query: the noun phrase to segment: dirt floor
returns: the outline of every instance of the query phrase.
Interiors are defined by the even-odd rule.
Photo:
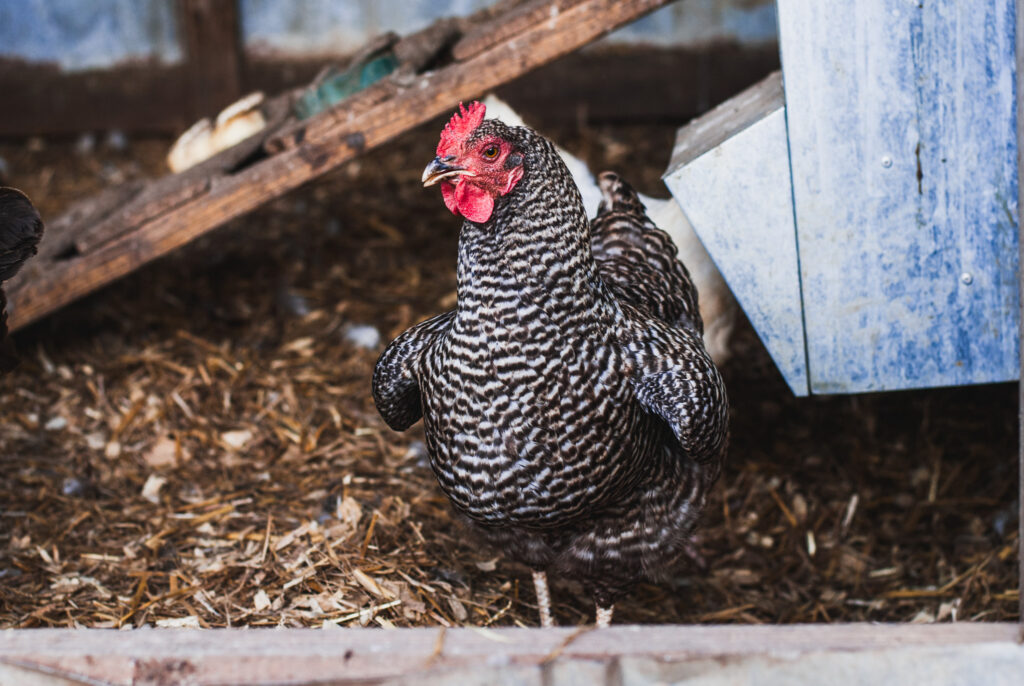
[[[24,361],[0,386],[0,626],[457,625],[536,625],[528,570],[475,543],[456,526],[427,466],[420,427],[401,435],[387,429],[374,410],[368,385],[381,346],[407,326],[454,304],[457,221],[419,180],[441,126],[434,122],[231,225],[15,336]],[[693,622],[992,621],[1016,618],[1016,386],[1006,385],[847,397],[793,398],[748,325],[734,337],[735,355],[723,369],[733,406],[730,460],[706,515],[699,547],[710,568],[682,570],[671,585],[641,585],[618,606],[616,622]],[[9,182],[29,192],[46,216],[54,217],[69,201],[125,178],[158,173],[168,140],[132,141],[120,152],[99,139],[94,145],[37,141],[0,143]],[[560,130],[556,139],[600,168],[617,168],[649,194],[666,195],[657,178],[667,162],[673,127]],[[553,578],[555,612],[561,624],[592,622],[592,604],[575,582]]]

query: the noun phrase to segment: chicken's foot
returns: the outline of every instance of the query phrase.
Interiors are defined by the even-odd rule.
[[[551,606],[550,595],[547,581],[546,572],[534,570],[532,573],[540,616],[541,626],[546,628],[555,626],[551,611]]]
[[[596,624],[597,628],[606,628],[610,626],[614,609],[614,605],[612,604],[607,607],[603,607],[599,605],[596,606]]]

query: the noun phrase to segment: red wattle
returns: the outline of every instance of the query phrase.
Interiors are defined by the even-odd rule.
[[[468,220],[478,223],[486,222],[493,212],[494,200],[490,193],[485,190],[467,182],[462,182],[457,185],[455,193],[459,212]]]
[[[453,183],[446,180],[441,180],[441,187],[443,199],[446,206],[452,213],[457,215],[459,214],[456,197],[456,185]]]
[[[457,184],[446,181],[441,182],[442,195],[446,207],[456,215],[460,215],[471,221],[478,223],[486,222],[490,217],[493,211],[494,199],[486,190],[460,180]]]

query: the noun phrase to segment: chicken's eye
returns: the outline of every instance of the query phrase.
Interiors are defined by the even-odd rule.
[[[498,146],[492,144],[487,146],[482,152],[482,154],[486,159],[493,160],[498,156],[499,150]]]

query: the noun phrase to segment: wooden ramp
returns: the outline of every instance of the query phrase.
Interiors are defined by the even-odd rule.
[[[11,330],[24,326],[170,252],[188,242],[428,120],[453,110],[459,101],[470,100],[541,65],[570,52],[670,2],[666,0],[506,0],[463,19],[445,19],[403,39],[385,39],[401,65],[394,73],[332,108],[299,122],[290,112],[298,91],[283,94],[263,106],[268,125],[258,134],[183,173],[117,187],[82,202],[49,224],[39,253],[8,286]]]

